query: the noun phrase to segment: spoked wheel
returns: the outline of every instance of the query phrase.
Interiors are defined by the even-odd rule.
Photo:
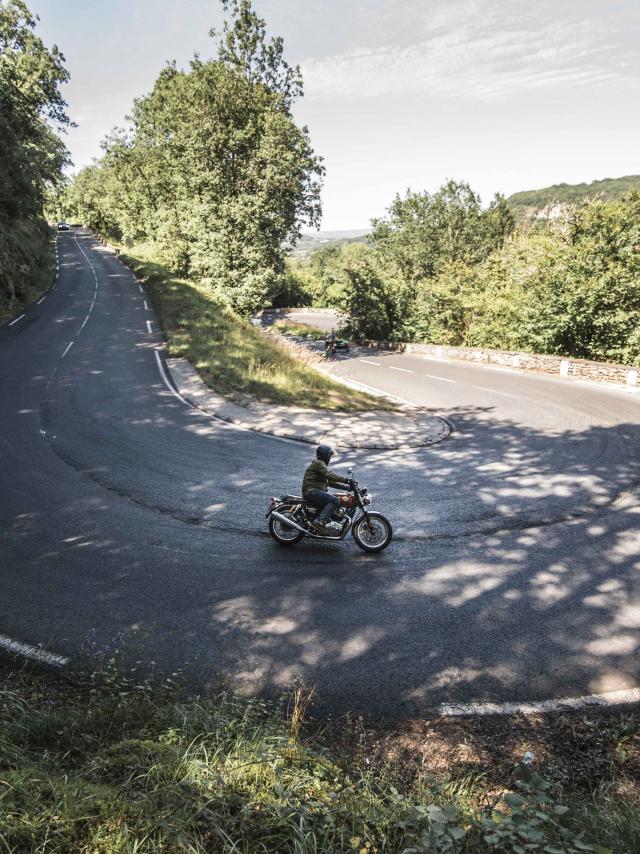
[[[274,540],[282,545],[291,545],[297,543],[304,537],[304,533],[300,532],[296,528],[288,526],[280,520],[271,516],[269,519],[269,531]],[[282,515],[295,521],[295,517],[290,510],[283,509],[278,511]]]
[[[358,546],[365,551],[370,552],[378,552],[383,550],[391,543],[393,534],[391,523],[386,517],[379,513],[373,512],[368,512],[367,517],[362,516],[352,528],[352,534]]]

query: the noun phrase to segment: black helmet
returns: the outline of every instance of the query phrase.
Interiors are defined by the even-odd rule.
[[[320,460],[327,464],[329,463],[332,456],[334,452],[330,446],[326,445],[319,445],[316,452],[316,457]]]

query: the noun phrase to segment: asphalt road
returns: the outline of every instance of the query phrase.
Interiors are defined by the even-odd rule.
[[[351,541],[339,546],[303,542],[289,552],[265,537],[264,509],[271,494],[296,489],[309,456],[308,446],[274,440],[217,421],[185,405],[166,388],[156,363],[161,340],[156,319],[130,272],[85,233],[60,233],[60,275],[56,287],[18,322],[0,329],[0,529],[0,635],[51,650],[79,663],[124,633],[124,657],[161,672],[182,671],[193,686],[229,684],[247,693],[278,691],[300,674],[317,685],[321,706],[402,716],[424,713],[442,702],[520,702],[638,687],[640,507],[635,493],[640,477],[640,399],[632,394],[546,378],[398,355],[362,352],[334,363],[333,370],[433,409],[453,421],[456,433],[441,445],[413,452],[353,452],[336,461],[336,469],[349,463],[375,496],[374,506],[392,517],[398,537],[383,555],[366,556]]]

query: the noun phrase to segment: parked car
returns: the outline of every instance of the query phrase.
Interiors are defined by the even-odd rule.
[[[57,227],[58,231],[69,230],[70,230],[70,226],[67,223],[63,222],[58,222]]]

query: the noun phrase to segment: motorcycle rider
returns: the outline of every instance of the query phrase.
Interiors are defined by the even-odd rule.
[[[325,534],[329,533],[327,523],[333,513],[339,505],[339,501],[336,496],[328,492],[328,485],[341,489],[351,489],[352,485],[348,479],[328,469],[328,465],[333,454],[333,449],[327,445],[319,445],[316,451],[316,457],[305,470],[302,486],[302,497],[306,503],[320,510],[311,524],[316,531]]]
[[[325,336],[325,356],[334,356],[336,351],[336,337],[333,327],[330,332]]]

